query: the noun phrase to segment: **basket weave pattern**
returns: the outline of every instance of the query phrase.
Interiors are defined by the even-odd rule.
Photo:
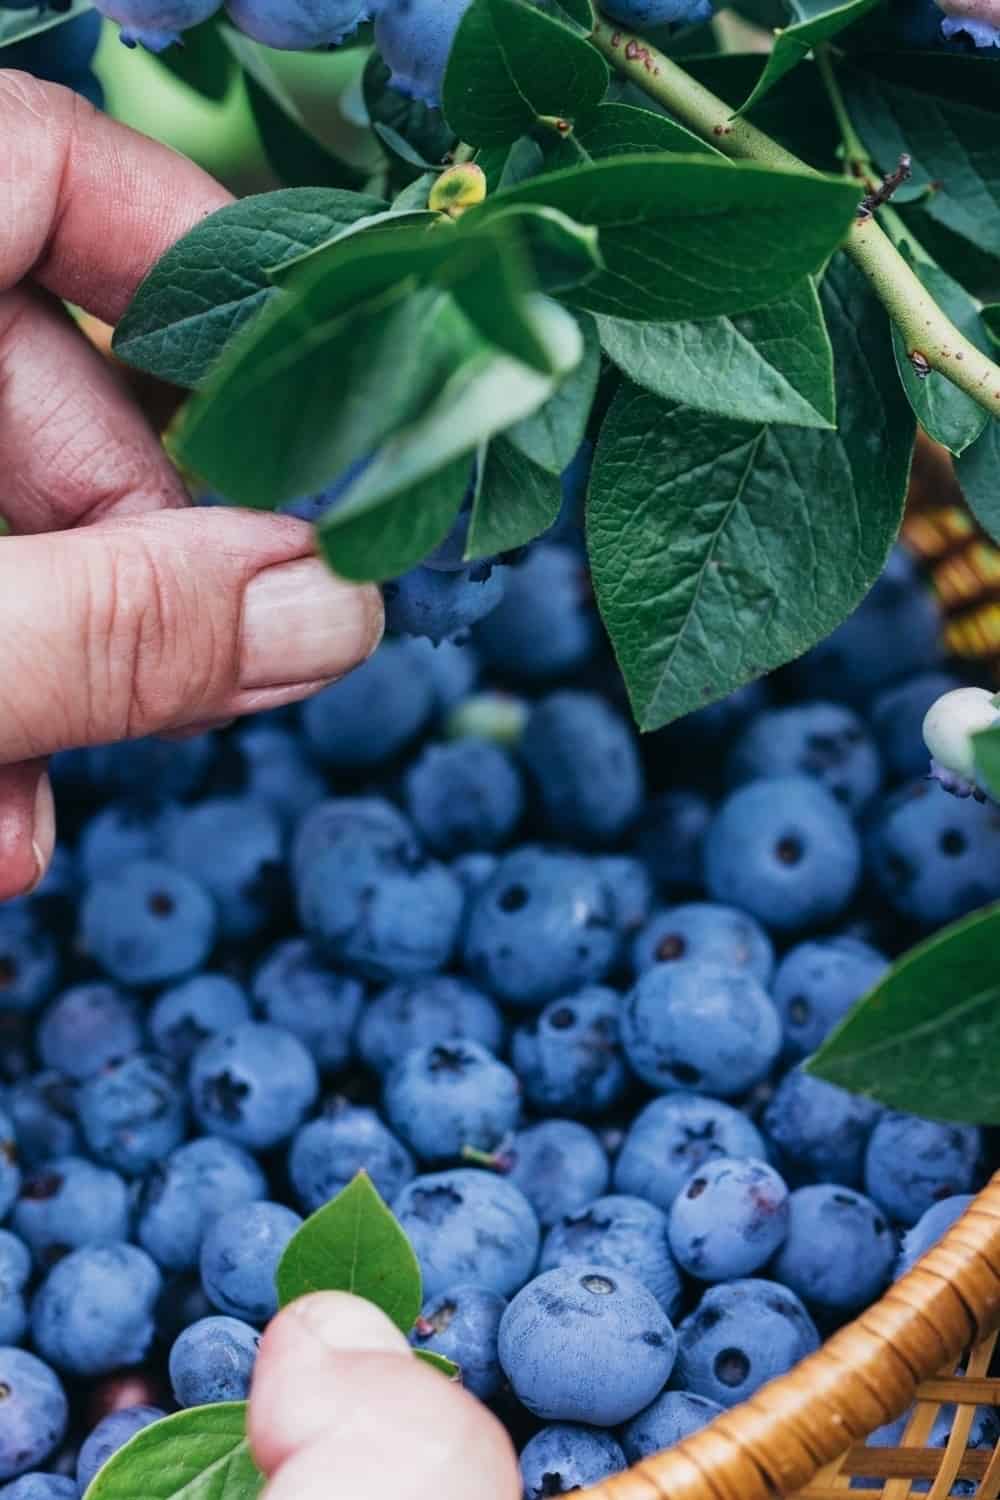
[[[1000,1405],[1000,1381],[987,1374],[1000,1325],[1000,1172],[939,1243],[877,1303],[830,1338],[819,1351],[690,1438],[581,1494],[578,1500],[766,1500],[795,1495],[814,1500],[907,1500],[918,1493],[925,1500],[945,1500],[957,1478],[975,1481],[975,1500],[996,1500],[1000,1493],[1000,1452],[970,1451],[965,1447],[977,1405]],[[906,1411],[917,1400],[900,1448],[865,1448],[865,1437]],[[943,1450],[922,1447],[941,1404],[956,1405],[949,1443]],[[954,1374],[959,1359],[971,1349],[964,1376]],[[864,1476],[864,1488],[852,1488],[852,1477]]]

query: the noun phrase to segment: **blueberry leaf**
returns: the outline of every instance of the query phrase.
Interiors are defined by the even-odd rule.
[[[461,1381],[461,1371],[460,1366],[446,1356],[440,1354],[434,1351],[419,1348],[414,1351],[417,1358],[434,1368],[453,1381]]]
[[[402,141],[419,161],[432,165],[440,165],[456,143],[456,137],[443,118],[440,110],[432,109],[420,102],[409,99],[390,86],[390,70],[374,50],[366,63],[362,79],[363,98],[372,127],[377,131],[385,144],[391,144],[384,132],[389,129],[396,142]],[[398,155],[402,154],[397,145],[392,145],[392,151]]]
[[[277,295],[267,269],[295,257],[388,207],[382,199],[335,189],[299,188],[248,197],[223,208],[199,224],[167,251],[145,278],[116,330],[112,347],[121,360],[178,385],[194,388],[202,383],[236,334]]]
[[[554,523],[558,515],[561,502],[561,486],[557,476],[534,463],[505,436],[499,436],[490,443],[479,479],[467,541],[466,556],[470,559],[492,556],[525,545]]]
[[[1000,438],[1000,421],[991,417],[981,436],[955,461],[955,473],[966,501],[979,523],[993,540],[1000,543]]]
[[[319,543],[332,568],[342,576],[367,581],[386,581],[418,565],[446,536],[461,507],[469,481],[471,458],[462,455],[396,491],[381,504],[350,512],[319,533]],[[353,490],[348,490],[341,504],[351,505]]]
[[[85,1500],[176,1500],[255,1500],[263,1491],[266,1482],[251,1458],[246,1432],[246,1402],[231,1402],[187,1409],[156,1422],[140,1431],[102,1467],[86,1491]]]
[[[619,102],[607,102],[601,104],[573,133],[572,139],[581,150],[581,159],[597,159],[634,153],[670,151],[687,154],[707,154],[727,161],[715,148],[674,121],[654,111]]]
[[[790,25],[778,31],[775,42],[761,75],[739,113],[749,110],[778,82],[805,59],[813,48],[829,40],[864,17],[877,4],[879,0],[846,0],[832,5],[824,2],[792,0],[797,19]]]
[[[420,1313],[422,1288],[419,1264],[406,1235],[365,1172],[361,1172],[333,1200],[308,1218],[289,1242],[279,1264],[276,1277],[280,1306],[316,1291],[344,1291],[364,1298],[379,1307],[405,1334],[409,1332]]]
[[[600,433],[588,495],[587,528],[595,589],[640,728],[655,729],[804,652],[837,625],[861,599],[880,572],[899,528],[915,425],[893,371],[886,317],[858,272],[838,256],[823,283],[823,306],[836,358],[838,431],[740,422],[663,400],[626,383],[615,397]]]
[[[694,408],[749,421],[777,422],[807,427],[830,428],[835,420],[835,404],[832,350],[813,280],[806,278],[782,298],[741,316],[652,325],[604,317],[598,321],[602,346],[614,363],[636,384],[665,399],[679,400]]]
[[[583,341],[583,351],[579,364],[562,382],[550,398],[536,413],[507,429],[505,439],[536,465],[557,476],[571,462],[585,434],[597,388],[600,371],[600,348],[594,321],[585,315],[577,319]]]
[[[26,40],[30,37],[76,19],[94,8],[89,0],[75,0],[66,9],[57,11],[41,6],[33,6],[15,9],[0,8],[0,66],[14,66],[2,59],[2,49],[11,44]]]
[[[995,801],[1000,802],[1000,728],[995,727],[976,734],[973,738],[974,756],[978,777]]]
[[[1000,906],[985,908],[935,934],[899,959],[877,986],[851,1010],[806,1066],[811,1074],[900,1110],[914,1112],[928,1118],[987,1124],[1000,1124],[1000,1074],[995,1063],[1000,1049],[1000,994],[996,966],[997,945],[1000,940]]]

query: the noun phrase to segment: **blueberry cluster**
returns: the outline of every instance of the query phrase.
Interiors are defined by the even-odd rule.
[[[639,742],[591,598],[579,529],[570,513],[559,531],[504,567],[504,595],[461,644],[391,634],[364,668],[303,706],[174,745],[148,741],[59,756],[52,766],[66,839],[41,890],[0,910],[0,1477],[2,1500],[62,1500],[80,1494],[106,1457],[164,1410],[246,1396],[261,1329],[276,1310],[274,1270],[295,1229],[365,1168],[404,1226],[421,1262],[426,1300],[412,1342],[459,1362],[467,1387],[502,1415],[519,1445],[527,1500],[571,1492],[685,1436],[815,1349],[821,1337],[870,1302],[945,1230],[992,1164],[980,1131],[885,1111],[808,1075],[801,1063],[914,937],[1000,895],[1000,810],[929,781],[919,728],[930,705],[962,683],[939,661],[936,611],[901,551],[854,617],[794,666]],[[451,579],[446,547],[426,570]]]

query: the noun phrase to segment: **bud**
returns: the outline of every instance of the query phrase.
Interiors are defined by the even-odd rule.
[[[953,690],[943,695],[931,706],[924,718],[922,730],[925,744],[937,769],[968,781],[974,778],[975,769],[973,735],[1000,722],[1000,702],[985,688],[970,687]]]
[[[433,211],[442,213],[452,219],[458,219],[470,208],[482,203],[486,196],[486,178],[481,168],[474,163],[469,162],[455,165],[449,168],[439,176],[429,194],[428,207]]]

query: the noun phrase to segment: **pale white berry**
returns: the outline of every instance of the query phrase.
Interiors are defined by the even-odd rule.
[[[1000,702],[987,688],[967,687],[950,691],[938,698],[925,715],[922,728],[924,741],[934,762],[944,770],[965,778],[972,778],[975,770],[972,736],[1000,721]]]

